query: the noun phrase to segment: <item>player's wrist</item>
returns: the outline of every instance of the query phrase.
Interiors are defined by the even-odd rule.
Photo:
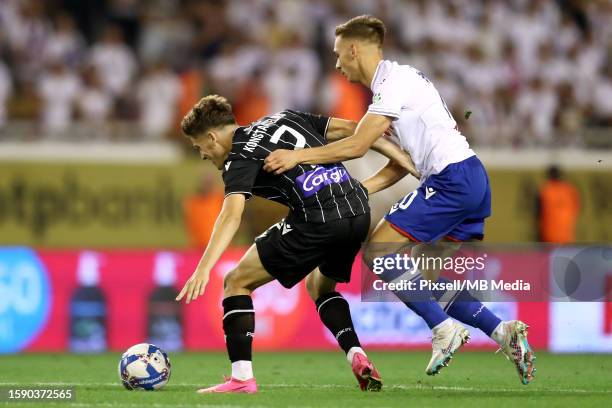
[[[294,150],[294,158],[296,162],[296,164],[303,164],[307,159],[306,153],[306,149],[301,149],[299,150]]]
[[[210,274],[211,268],[210,268],[207,266],[201,266],[199,265],[196,269],[195,273],[197,277],[204,278],[208,278]]]

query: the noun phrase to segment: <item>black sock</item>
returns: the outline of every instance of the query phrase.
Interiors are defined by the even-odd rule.
[[[225,334],[226,347],[228,351],[229,358],[231,362],[240,361],[244,360],[248,361],[252,361],[252,344],[255,327],[255,320],[253,304],[250,296],[246,295],[239,295],[225,298],[222,303],[224,311],[223,322],[223,327]]]
[[[315,303],[321,320],[334,336],[343,350],[347,353],[353,347],[361,347],[353,325],[348,302],[344,299],[340,293],[336,292],[332,292],[321,296],[317,299]]]

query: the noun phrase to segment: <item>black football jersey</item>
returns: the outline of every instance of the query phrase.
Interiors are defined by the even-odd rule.
[[[319,165],[299,165],[280,175],[274,175],[263,170],[264,160],[275,149],[296,149],[322,146],[326,144],[326,131],[330,118],[291,110],[286,110],[263,118],[244,127],[237,128],[233,136],[232,149],[224,164],[223,177],[226,196],[230,194],[243,194],[249,198],[254,195],[281,203],[290,208],[289,218],[296,222],[322,223],[363,214],[369,212],[368,196],[361,183],[352,178],[342,163]]]

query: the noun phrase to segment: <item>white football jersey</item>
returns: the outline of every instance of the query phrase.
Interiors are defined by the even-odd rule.
[[[460,162],[474,155],[466,139],[457,129],[457,125],[437,90],[428,78],[416,69],[408,65],[400,65],[396,62],[382,60],[378,65],[371,86],[373,93],[373,100],[368,109],[369,113],[383,115],[392,118],[391,135],[402,148],[410,154],[423,182],[428,176],[440,173],[449,164]]]

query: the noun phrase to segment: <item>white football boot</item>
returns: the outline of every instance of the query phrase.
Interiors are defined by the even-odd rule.
[[[522,384],[526,385],[533,380],[536,371],[534,364],[536,358],[527,340],[527,331],[528,327],[524,322],[515,320],[502,322],[503,328],[503,333],[499,351],[502,351],[506,358],[514,364],[518,372]]]
[[[442,368],[447,366],[452,358],[454,353],[463,345],[469,341],[469,332],[464,326],[452,320],[443,323],[432,330],[432,357],[426,369],[426,375],[435,375],[439,373]]]

